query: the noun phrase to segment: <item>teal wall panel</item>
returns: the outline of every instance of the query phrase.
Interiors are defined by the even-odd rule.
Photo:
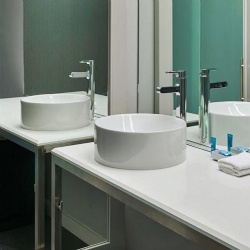
[[[224,81],[225,79],[228,83],[228,87],[220,89],[211,90],[211,102],[217,101],[240,100],[240,60],[243,56],[243,0],[201,0],[202,4],[201,12],[201,68],[217,68],[217,70],[212,72],[210,78],[211,82]]]
[[[240,100],[240,58],[243,57],[243,0],[173,0],[173,70],[186,70],[187,74],[187,111],[193,113],[198,113],[199,97],[200,69],[207,68],[218,68],[210,73],[210,82],[227,81],[229,86],[225,88],[211,90],[211,101]]]
[[[173,3],[173,70],[185,70],[187,75],[187,109],[189,112],[198,113],[199,89],[199,79],[200,57],[200,0],[174,0]]]

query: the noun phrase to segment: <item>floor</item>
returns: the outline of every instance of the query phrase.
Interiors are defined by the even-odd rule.
[[[2,232],[0,232],[0,250],[34,250],[34,225],[30,225],[22,227]],[[63,238],[62,246],[63,246],[62,250],[73,250],[85,247],[87,245],[65,229],[63,229],[62,232],[62,240]],[[50,222],[46,220],[46,228],[47,228],[45,237],[46,241],[45,246],[45,250],[50,250]]]

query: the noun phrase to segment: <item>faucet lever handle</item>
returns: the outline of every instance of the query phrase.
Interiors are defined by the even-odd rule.
[[[178,73],[178,71],[167,71],[164,73]]]
[[[94,60],[82,60],[78,63],[84,64],[83,63],[90,65],[88,66],[93,66],[94,64]]]
[[[179,70],[175,71],[167,71],[164,73],[176,74],[176,77],[181,78],[185,78],[186,74],[187,73],[183,70]]]
[[[210,72],[211,71],[215,71],[218,69],[216,68],[208,68],[206,69],[201,69],[200,71],[200,75],[203,76],[208,76]]]
[[[218,82],[210,83],[210,89],[215,88],[221,88],[229,86],[228,85],[227,81],[223,81],[225,82]]]
[[[69,77],[74,78],[85,78],[85,76],[88,80],[89,78],[89,71],[85,71],[87,72],[71,72],[71,75],[70,73]]]

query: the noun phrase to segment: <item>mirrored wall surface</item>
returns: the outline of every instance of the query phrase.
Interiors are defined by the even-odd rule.
[[[202,69],[217,69],[209,72],[209,83],[217,83],[226,82],[227,86],[225,87],[210,85],[210,103],[218,102],[235,101],[240,103],[242,96],[242,86],[247,67],[244,67],[242,60],[245,56],[246,51],[243,51],[245,41],[244,36],[245,4],[243,0],[223,0],[219,1],[213,0],[169,0],[167,6],[162,4],[163,1],[146,0],[140,1],[141,11],[140,16],[143,16],[145,10],[144,5],[147,4],[155,7],[147,11],[155,16],[151,19],[153,24],[154,33],[153,50],[154,55],[146,60],[154,63],[151,90],[155,94],[154,112],[161,112],[164,108],[161,102],[156,100],[160,98],[155,92],[155,87],[160,86],[171,86],[176,84],[176,80],[173,76],[173,81],[169,81],[166,71],[175,70],[185,70],[187,79],[187,121],[199,121],[199,108],[201,100],[200,91],[201,77],[200,73]],[[172,50],[167,54],[166,50],[162,50],[166,59],[161,61],[165,66],[161,68],[161,62],[156,55],[161,48],[158,43],[164,39],[168,42],[168,47],[172,46]],[[188,128],[187,139],[196,143],[201,143],[199,126]],[[145,111],[142,107],[145,107],[143,99],[139,93],[139,112],[151,112],[149,109]],[[140,37],[143,37],[143,33],[147,27],[140,19],[139,21]],[[171,34],[167,38],[158,31],[164,26],[166,30],[171,30]],[[139,64],[139,68],[145,64],[145,55],[139,54],[139,60],[144,62]],[[165,109],[171,107],[174,113],[175,105],[175,97],[174,102],[170,102]],[[172,93],[161,95],[161,98],[171,99]],[[139,38],[139,48],[143,46],[142,44],[148,43],[149,39],[145,42]],[[139,79],[140,90],[144,86],[148,88],[146,84]],[[163,76],[160,80],[156,78],[159,70]],[[165,15],[162,9],[156,7],[160,5],[165,8]],[[146,73],[150,76],[145,70],[140,73],[145,74],[143,79],[146,79]],[[210,138],[209,131],[206,137]],[[231,131],[225,131],[225,135]],[[208,139],[206,145],[210,144]],[[172,68],[167,68],[170,64]]]
[[[97,95],[96,101],[101,103],[97,108],[98,113],[104,110],[104,114],[107,114],[107,93],[109,81],[109,67],[110,7],[109,0],[53,0],[49,1],[29,0],[2,0],[0,3],[0,66],[0,98],[17,97],[25,95],[50,94],[56,93],[86,91],[89,82],[86,76],[82,78],[78,77],[70,78],[71,72],[87,72],[89,69],[88,65],[78,63],[83,60],[94,60],[94,71],[95,91]],[[100,106],[103,104],[103,99],[105,99],[105,108]]]
[[[16,0],[1,0],[0,3],[0,98],[6,98],[22,96],[24,92],[24,76],[23,53],[23,2]]]
[[[82,60],[95,60],[95,72],[96,94],[107,95],[108,76],[109,64],[108,60],[109,22],[109,5],[108,0],[55,0],[51,1],[29,0],[24,0],[24,65],[25,95],[79,91],[86,91],[87,79],[81,78],[69,78],[70,72],[81,72],[87,70],[87,66],[79,63]]]
[[[211,89],[210,102],[221,101],[240,101],[240,85],[241,79],[240,70],[241,59],[243,56],[243,0],[193,0],[189,1],[179,0],[173,0],[173,69],[177,70],[180,69],[186,70],[188,82],[187,95],[187,112],[198,114],[199,98],[200,73],[201,69],[208,69],[213,68],[217,71],[210,71],[210,83],[227,81],[228,85],[226,88]]]
[[[206,83],[210,85],[209,102],[241,101],[241,67],[243,55],[243,0],[218,1],[202,0],[195,0],[186,2],[181,0],[173,0],[173,65],[174,69],[185,69],[187,73],[188,84],[187,93],[187,112],[192,114],[188,116],[191,117],[195,114],[202,113],[199,109],[200,104],[203,100],[204,96],[200,93],[201,89],[200,85],[204,77],[201,73],[201,69],[213,69],[209,73]],[[224,124],[214,123],[214,117],[208,114],[208,118],[202,116],[198,117],[200,124],[200,128],[188,128],[187,139],[195,142],[209,144],[210,142],[210,136],[219,137],[217,130]],[[217,142],[225,146],[227,142],[227,133],[233,133],[233,129],[225,124],[225,131],[220,130],[220,133],[224,133],[224,139]],[[226,87],[213,88],[211,84],[226,82]],[[184,11],[189,13],[185,18]],[[212,111],[208,105],[208,112]],[[186,36],[187,41],[183,44]]]

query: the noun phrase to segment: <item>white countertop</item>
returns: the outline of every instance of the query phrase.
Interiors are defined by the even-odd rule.
[[[89,126],[78,129],[71,130],[55,131],[36,131],[28,130],[21,128],[21,107],[20,100],[23,98],[21,97],[12,98],[0,99],[0,128],[28,142],[37,146],[41,146],[54,143],[58,143],[63,141],[76,140],[84,139],[93,138],[94,132],[94,121]]]
[[[171,215],[175,216],[188,225],[207,235],[218,239],[238,249],[250,249],[250,176],[241,177],[237,177],[226,174],[218,170],[217,162],[211,160],[209,152],[187,146],[187,159],[184,163],[174,167],[158,170],[125,170],[106,167],[96,162],[93,157],[94,153],[94,143],[89,143],[53,149],[53,154],[71,163],[77,168],[86,171],[116,187],[128,194],[135,196],[139,199],[151,204],[155,207],[162,209]]]

